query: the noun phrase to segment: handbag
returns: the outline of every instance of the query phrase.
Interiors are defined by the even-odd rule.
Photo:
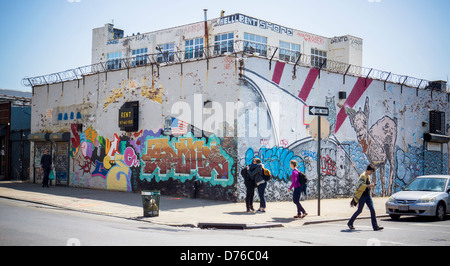
[[[50,172],[49,176],[49,180],[55,180],[56,174],[54,169],[53,168]]]

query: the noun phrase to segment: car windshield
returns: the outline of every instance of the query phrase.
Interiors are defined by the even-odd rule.
[[[443,178],[417,178],[417,179],[413,181],[410,185],[406,187],[405,191],[424,191],[443,192],[444,190],[447,179]]]

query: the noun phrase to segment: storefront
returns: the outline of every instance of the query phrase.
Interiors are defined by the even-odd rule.
[[[70,133],[54,133],[52,134],[33,134],[29,136],[29,140],[34,143],[33,172],[33,182],[38,184],[42,182],[43,178],[43,173],[41,170],[41,158],[45,153],[46,149],[49,149],[52,156],[52,159],[56,175],[55,180],[50,183],[53,185],[69,186],[69,149]]]

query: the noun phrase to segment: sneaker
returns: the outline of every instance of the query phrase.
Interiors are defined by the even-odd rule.
[[[255,212],[260,213],[264,213],[267,211],[259,209]]]
[[[383,227],[378,226],[374,228],[374,231],[380,231],[384,229]]]
[[[355,230],[355,227],[352,225],[350,225],[348,224],[349,229],[351,230]]]

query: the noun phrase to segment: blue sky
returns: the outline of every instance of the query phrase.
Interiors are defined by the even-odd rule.
[[[447,80],[450,75],[450,12],[450,1],[446,0],[264,0],[255,1],[251,0],[204,1],[194,0],[185,1],[122,0],[0,0],[0,23],[2,35],[0,43],[0,89],[31,90],[21,85],[22,78],[53,73],[91,64],[92,29],[111,22],[114,18],[115,27],[125,30],[125,35],[139,32],[143,33],[191,23],[203,20],[203,8],[209,8],[209,18],[218,18],[222,9],[228,14],[241,13],[285,26],[329,37],[350,34],[364,39],[363,66],[429,80]]]

